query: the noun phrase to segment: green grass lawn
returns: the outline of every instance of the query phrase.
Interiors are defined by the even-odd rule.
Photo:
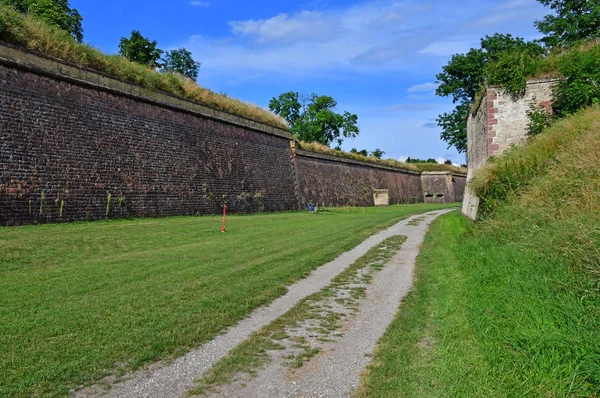
[[[317,214],[291,213],[229,217],[226,234],[220,233],[220,217],[199,217],[129,220],[0,229],[0,397],[66,396],[71,388],[96,381],[106,375],[138,367],[148,362],[180,355],[206,341],[247,315],[255,308],[268,303],[285,292],[287,285],[305,276],[317,267],[356,245],[370,235],[410,215],[449,206],[420,204],[392,206],[385,208],[357,208],[333,210]]]
[[[562,257],[542,239],[542,234],[495,223],[474,228],[459,213],[450,213],[434,221],[417,261],[415,285],[403,303],[397,317],[380,342],[375,357],[363,375],[357,397],[592,397],[600,395],[600,299],[597,274],[577,270],[573,265],[586,257],[574,253],[568,257]],[[554,231],[555,245],[568,244],[568,233],[558,231],[550,224],[541,230]],[[514,221],[523,225],[532,222],[522,215]]]

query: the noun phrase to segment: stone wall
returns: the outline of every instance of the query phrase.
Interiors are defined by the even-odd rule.
[[[450,203],[462,201],[463,197],[466,178],[464,175],[457,174],[449,172],[424,172],[421,177],[422,181],[422,186],[425,203]]]
[[[525,95],[516,99],[499,87],[489,87],[486,92],[486,99],[485,103],[487,115],[488,157],[501,153],[512,146],[521,142],[527,137],[529,119],[527,113],[532,103],[543,106],[549,111],[552,111],[553,95],[552,89],[557,79],[543,79],[528,81]]]
[[[1,47],[0,57],[0,225],[11,225],[80,220],[93,220],[116,217],[149,217],[221,213],[225,202],[233,213],[292,210],[298,207],[290,148],[290,137],[286,131],[209,109],[205,113],[202,106],[160,93],[146,93],[141,89],[55,60],[43,58],[7,47]]]
[[[553,102],[553,87],[558,79],[539,79],[529,81],[524,95],[519,98],[515,98],[499,87],[488,87],[481,103],[477,109],[472,109],[469,115],[467,126],[468,149],[467,150],[468,167],[467,185],[462,210],[463,214],[472,219],[476,219],[479,200],[469,187],[468,182],[477,170],[484,166],[489,157],[499,155],[513,145],[520,143],[527,138],[529,121],[527,113],[532,104],[541,105],[551,112],[551,106]]]
[[[301,150],[297,150],[295,158],[296,170],[299,186],[299,194],[301,202],[306,204],[311,202],[321,206],[370,206],[374,205],[373,194],[373,189],[389,189],[389,204],[424,202],[420,174],[387,167],[329,155]]]

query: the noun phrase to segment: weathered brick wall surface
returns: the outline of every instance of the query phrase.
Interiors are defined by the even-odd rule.
[[[81,220],[93,220],[116,217],[148,217],[221,213],[223,203],[227,203],[230,210],[238,213],[289,210],[297,207],[294,175],[288,137],[265,133],[147,102],[0,65],[0,225],[8,225]]]
[[[465,175],[461,175],[453,174],[454,201],[455,202],[462,202],[464,198],[466,186],[466,183],[467,179]]]
[[[309,152],[298,150],[295,161],[301,201],[305,203],[312,202],[321,206],[342,206],[347,205],[370,206],[374,205],[373,194],[373,189],[389,189],[390,204],[423,202],[423,197],[420,174],[416,173],[404,172],[368,164],[361,162],[332,157],[328,155]]]
[[[465,187],[466,176],[449,172],[424,172],[422,175],[422,184],[424,195],[424,199],[426,203],[450,203],[462,201]]]
[[[552,89],[557,79],[541,79],[528,81],[526,92],[521,98],[515,99],[502,88],[494,87],[488,87],[486,97],[488,140],[488,155],[492,156],[504,151],[513,145],[523,141],[527,137],[529,120],[527,114],[532,104],[541,105],[551,112],[551,106],[553,102],[553,93]]]

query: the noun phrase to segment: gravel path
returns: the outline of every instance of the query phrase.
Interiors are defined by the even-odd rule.
[[[281,316],[302,299],[323,289],[337,275],[372,248],[391,236],[404,235],[408,238],[398,255],[381,271],[377,273],[367,291],[367,296],[361,303],[358,313],[345,328],[344,336],[326,349],[298,371],[291,374],[274,361],[256,377],[246,382],[245,389],[242,384],[229,386],[223,396],[265,397],[302,396],[325,396],[329,397],[344,396],[356,385],[360,371],[366,366],[368,359],[365,355],[371,353],[377,341],[393,318],[401,300],[411,286],[414,262],[429,223],[438,216],[451,210],[444,210],[413,216],[367,239],[358,246],[312,272],[308,277],[290,286],[287,293],[274,301],[268,306],[257,309],[248,317],[210,342],[169,363],[156,363],[145,369],[126,376],[125,381],[114,384],[109,378],[105,383],[72,393],[74,397],[179,397],[196,386],[195,382],[213,365],[254,332]],[[410,221],[422,217],[426,219],[417,225],[410,225]]]
[[[219,388],[217,392],[209,395],[213,397],[303,397],[348,397],[357,386],[361,371],[366,367],[378,341],[394,318],[402,299],[408,292],[412,284],[414,264],[429,225],[437,216],[447,212],[446,210],[413,217],[391,228],[394,233],[408,237],[401,249],[382,270],[376,273],[367,288],[365,297],[361,301],[355,315],[348,318],[342,328],[342,336],[334,341],[320,343],[320,353],[299,369],[291,369],[285,365],[284,358],[286,351],[272,351],[272,362],[255,377],[240,376],[236,382]]]

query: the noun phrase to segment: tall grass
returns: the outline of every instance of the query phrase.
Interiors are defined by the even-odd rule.
[[[487,165],[476,173],[472,182],[472,187],[481,200],[480,207],[480,216],[485,218],[493,214],[496,209],[508,199],[517,197],[524,188],[530,185],[535,178],[545,172],[553,165],[559,167],[568,165],[573,159],[556,158],[565,148],[573,145],[597,125],[597,121],[600,116],[600,107],[596,106],[582,112],[573,117],[557,122],[544,133],[531,138],[524,144],[512,148],[500,156],[491,158]]]
[[[78,43],[67,33],[55,27],[49,25],[31,15],[23,15],[9,6],[0,4],[0,39],[19,46],[73,63],[79,66],[85,66],[112,75],[121,80],[142,86],[148,89],[162,91],[186,98],[223,111],[251,119],[274,126],[287,129],[287,124],[282,118],[260,107],[215,93],[208,89],[201,87],[195,82],[180,75],[172,73],[160,73],[154,69],[132,62],[118,55],[107,55],[87,44]]]

